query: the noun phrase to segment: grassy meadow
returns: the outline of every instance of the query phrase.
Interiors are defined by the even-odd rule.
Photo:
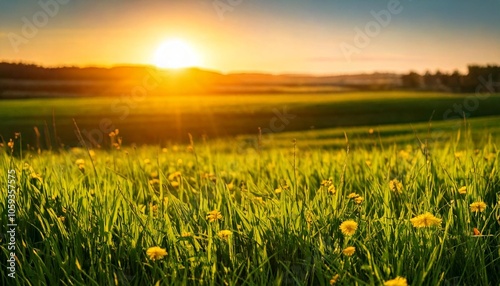
[[[113,99],[39,99],[3,101],[0,107],[3,140],[23,127],[22,138],[0,151],[0,165],[6,174],[0,177],[0,186],[8,185],[7,169],[16,171],[16,272],[18,285],[384,285],[404,285],[403,278],[410,285],[498,285],[500,281],[500,138],[499,95],[493,95],[468,115],[472,118],[441,121],[444,112],[456,103],[463,103],[467,95],[391,92],[324,95],[213,97],[209,98],[187,97],[176,101],[156,98],[137,103],[122,120],[118,113],[109,117],[120,133],[107,134],[102,148],[68,147],[37,152],[32,126],[40,126],[41,142],[49,142],[46,147],[55,146],[56,139],[52,128],[53,112],[60,140],[71,146],[76,139],[72,117],[82,130],[98,125],[101,118],[109,115]],[[271,121],[277,116],[273,109],[282,110],[289,107],[289,123]],[[272,123],[284,130],[258,133],[256,128],[269,128]],[[0,248],[3,255],[8,255],[4,231]],[[0,200],[0,209],[7,209],[7,200]],[[1,285],[13,282],[3,275]],[[7,216],[1,216],[1,225],[7,225]],[[3,258],[0,263],[3,272],[7,264]]]

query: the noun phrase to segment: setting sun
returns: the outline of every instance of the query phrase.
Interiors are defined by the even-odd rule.
[[[198,55],[190,45],[182,40],[178,39],[171,39],[162,43],[157,49],[154,55],[153,64],[161,68],[180,68],[196,66],[200,66],[200,60]]]

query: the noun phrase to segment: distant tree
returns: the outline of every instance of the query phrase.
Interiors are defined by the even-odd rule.
[[[461,87],[462,91],[471,92],[476,92],[477,88],[486,84],[492,84],[488,87],[494,91],[500,91],[500,86],[496,83],[500,82],[500,66],[489,65],[485,66],[473,65],[468,65],[468,74],[464,77],[461,83]]]
[[[430,90],[434,88],[435,88],[436,84],[436,80],[435,76],[432,75],[431,72],[427,71],[426,72],[423,77],[423,81],[424,83],[425,89],[429,89]]]
[[[408,88],[417,89],[421,88],[422,84],[422,77],[417,73],[413,71],[409,72],[411,73],[402,76],[402,82],[403,86]]]

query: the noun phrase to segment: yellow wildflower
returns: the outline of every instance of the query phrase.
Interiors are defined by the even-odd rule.
[[[157,246],[153,247],[150,247],[146,252],[150,259],[154,261],[157,260],[161,259],[165,256],[167,255],[166,249],[161,248]]]
[[[181,172],[177,171],[173,173],[168,176],[168,180],[171,181],[172,181],[177,178],[181,176]]]
[[[356,249],[354,248],[356,247],[350,246],[346,248],[342,251],[344,255],[348,256],[352,256],[355,252]]]
[[[334,185],[330,185],[328,188],[328,193],[332,194],[332,195],[336,193],[336,189]]]
[[[487,205],[484,202],[480,201],[479,202],[475,202],[471,204],[470,203],[470,208],[471,212],[482,212],[486,209]]]
[[[360,196],[355,198],[354,197],[354,202],[357,204],[361,204],[364,200],[364,198]]]
[[[439,226],[441,225],[442,219],[436,218],[435,216],[428,212],[425,213],[417,216],[411,219],[410,220],[414,227],[419,228],[433,226]]]
[[[190,237],[193,235],[189,232],[182,232],[181,236],[184,237]]]
[[[405,278],[398,276],[395,279],[389,280],[384,283],[384,286],[406,286],[408,285],[407,282],[406,278]]]
[[[334,275],[330,281],[329,281],[331,286],[335,285],[338,281],[340,277],[339,274],[335,274],[337,275]]]
[[[399,154],[398,155],[404,159],[407,160],[411,159],[410,158],[410,153],[405,150],[400,150]]]
[[[343,234],[347,236],[351,236],[356,232],[358,225],[359,224],[352,220],[348,220],[344,222],[339,227]]]
[[[351,193],[347,196],[349,199],[353,199],[359,197],[359,195],[355,193]]]
[[[209,222],[213,222],[219,220],[223,218],[221,213],[217,210],[215,208],[215,210],[208,212],[206,218],[207,220],[208,218]]]
[[[397,193],[401,194],[403,189],[403,187],[402,183],[397,180],[398,179],[394,179],[389,182],[389,184],[390,190]]]
[[[330,178],[329,180],[323,180],[322,179],[321,186],[325,186],[327,187],[333,184],[333,182]]]
[[[150,185],[158,186],[160,184],[160,180],[155,178],[153,179],[148,181]]]
[[[84,170],[85,166],[85,161],[82,159],[77,159],[75,163],[76,163],[76,164],[80,170]]]
[[[467,190],[467,187],[466,186],[462,186],[462,187],[458,189],[458,193],[461,194],[466,194]]]
[[[42,181],[42,179],[41,174],[37,173],[33,171],[30,175],[31,179]]]
[[[223,239],[227,239],[226,240],[228,239],[231,234],[232,236],[232,232],[228,230],[222,230],[218,232],[218,236]]]
[[[10,140],[7,144],[8,147],[12,149],[14,148],[14,143],[12,139],[10,139]]]

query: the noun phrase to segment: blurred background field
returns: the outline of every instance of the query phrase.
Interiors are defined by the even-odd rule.
[[[431,122],[433,126],[456,126],[456,122],[465,119],[477,119],[474,130],[485,128],[491,133],[498,133],[498,116],[500,116],[500,94],[494,94],[483,100],[478,100],[475,94],[460,94],[429,92],[391,91],[378,92],[354,92],[322,94],[279,94],[191,95],[162,97],[156,96],[146,97],[142,100],[126,100],[114,97],[82,98],[39,98],[2,100],[0,107],[0,134],[6,142],[16,132],[21,132],[26,142],[35,148],[36,134],[33,128],[37,127],[40,134],[39,144],[43,149],[56,148],[58,142],[71,147],[78,143],[73,118],[82,131],[92,132],[93,138],[98,139],[102,137],[102,146],[107,146],[109,130],[105,132],[100,131],[103,119],[107,123],[105,129],[119,129],[125,144],[147,144],[186,143],[188,139],[187,134],[191,133],[196,138],[218,138],[239,135],[257,135],[259,126],[266,133],[274,133],[319,130],[337,128],[342,131],[355,126],[365,130],[379,127],[382,137],[410,135],[413,131],[409,125],[402,125],[397,128],[387,128],[382,126],[413,123],[421,131],[428,128],[418,123]],[[473,99],[477,101],[477,109],[470,108]],[[298,137],[316,133],[310,132]]]

